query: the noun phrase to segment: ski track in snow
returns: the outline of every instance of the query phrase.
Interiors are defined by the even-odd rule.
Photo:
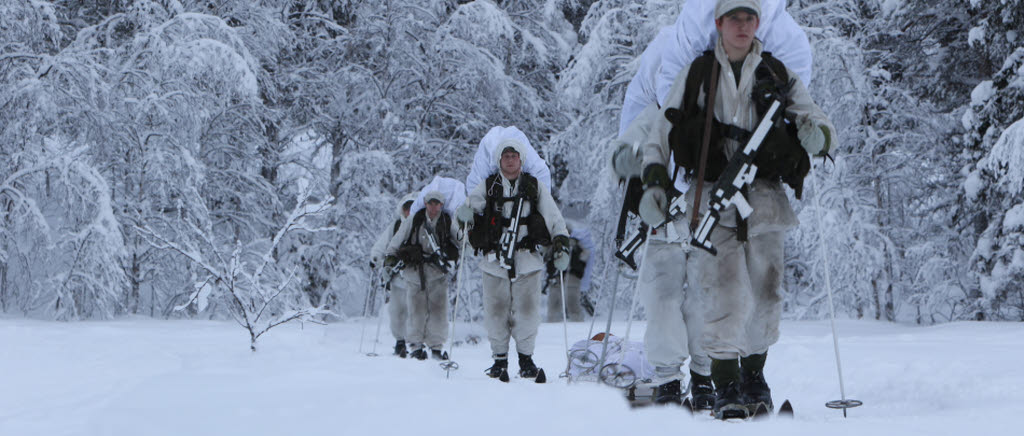
[[[841,411],[824,408],[824,402],[840,398],[829,322],[783,322],[781,341],[770,350],[765,374],[777,405],[790,398],[796,408],[796,419],[732,423],[690,417],[677,408],[630,409],[617,390],[591,383],[566,384],[559,376],[565,365],[561,323],[542,324],[534,360],[544,368],[550,382],[542,386],[518,377],[515,358],[510,361],[511,382],[505,385],[482,374],[492,361],[482,326],[459,324],[458,336],[479,335],[481,343],[456,347],[452,358],[462,366],[447,379],[436,361],[405,360],[389,355],[393,343],[385,324],[375,358],[364,355],[371,349],[375,322],[367,322],[363,354],[358,351],[363,322],[280,327],[260,339],[257,353],[249,353],[246,333],[232,322],[168,321],[133,318],[107,322],[58,323],[11,319],[0,319],[0,435],[275,435],[304,433],[340,435],[576,435],[669,434],[856,435],[965,434],[1014,428],[1024,400],[1024,374],[1018,368],[1024,351],[1024,323],[960,323],[923,327],[867,321],[838,322],[847,396],[865,402],[844,420]],[[588,323],[569,323],[570,343],[586,337]],[[645,323],[634,324],[632,340],[641,340]],[[613,333],[626,331],[624,322],[614,324]]]

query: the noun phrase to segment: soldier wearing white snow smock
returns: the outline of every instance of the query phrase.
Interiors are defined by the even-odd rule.
[[[551,244],[556,268],[564,272],[569,265],[568,234],[564,220],[551,195],[548,186],[522,170],[527,149],[519,139],[508,138],[499,142],[491,158],[499,170],[476,185],[469,194],[466,204],[458,209],[457,214],[460,223],[471,226],[469,243],[484,256],[480,266],[483,278],[485,322],[494,362],[488,373],[493,378],[507,372],[510,339],[515,338],[520,377],[535,378],[541,373],[532,358],[536,337],[541,319],[541,287],[545,265],[540,249]]]
[[[396,341],[394,349],[394,354],[405,359],[407,354],[406,337],[406,330],[408,319],[407,285],[400,275],[391,276],[393,272],[386,268],[382,268],[381,273],[384,277],[389,294],[387,303],[391,332]],[[385,227],[371,249],[371,268],[383,267],[382,263],[386,257],[387,247],[394,235],[399,229],[404,219],[409,215],[411,206],[416,198],[416,193],[409,193],[399,202],[396,208],[396,220]]]
[[[410,356],[422,360],[426,360],[428,347],[433,357],[440,360],[444,359],[442,352],[448,327],[448,274],[455,272],[454,268],[459,256],[458,250],[460,234],[454,220],[443,208],[446,197],[438,190],[429,190],[423,196],[424,207],[405,220],[388,245],[385,267],[392,267],[400,261],[404,266],[401,273],[407,287],[409,312],[406,335]]]
[[[716,392],[713,410],[717,418],[744,417],[763,406],[773,409],[770,391],[763,373],[768,348],[778,340],[781,305],[779,290],[784,272],[784,232],[798,223],[782,185],[787,183],[800,197],[803,179],[810,167],[808,154],[825,155],[831,147],[834,127],[809,94],[799,76],[764,50],[761,42],[754,37],[760,25],[761,2],[757,0],[717,0],[714,16],[719,37],[713,51],[700,56],[678,74],[643,146],[642,176],[645,187],[638,209],[646,223],[664,222],[669,203],[670,174],[677,168],[692,178],[703,170],[703,190],[691,189],[685,195],[688,213],[706,214],[712,187],[729,168],[728,162],[735,157],[751,156],[742,151],[763,117],[772,111],[774,101],[781,103],[781,117],[774,120],[753,161],[757,168],[756,178],[741,190],[753,212],[744,218],[734,202],[723,208],[717,230],[709,235],[709,243],[717,249],[717,256],[698,249],[692,256],[696,262],[691,271],[704,299],[704,347],[711,360],[711,372]],[[712,123],[707,155],[701,154],[705,123]],[[709,98],[713,121],[706,118]],[[697,193],[701,196],[700,204],[694,204]]]
[[[678,238],[669,243],[665,228],[655,229],[640,285],[640,293],[648,315],[648,325],[644,340],[647,355],[658,368],[660,385],[655,392],[655,402],[680,404],[684,390],[677,379],[684,377],[676,369],[689,357],[691,407],[699,409],[711,409],[714,401],[714,390],[711,378],[710,359],[703,350],[703,304],[694,284],[684,286],[683,281],[695,278],[695,274],[685,272],[682,267],[668,275],[663,272],[663,267],[682,261],[691,269],[696,267],[696,259],[689,254],[687,229],[680,225],[685,218],[677,216],[673,220]],[[718,35],[712,18],[718,0],[690,0],[685,3],[676,23],[661,29],[642,54],[638,71],[628,85],[621,113],[619,135],[612,160],[616,175],[622,180],[640,177],[644,143],[657,117],[663,119],[658,101],[664,101],[674,78],[705,50],[713,48]],[[810,81],[812,57],[809,42],[803,31],[786,10],[786,0],[765,0],[760,3],[765,13],[756,35],[805,81]],[[673,174],[675,195],[681,195],[689,190],[690,184],[684,174]],[[667,307],[679,307],[679,310],[666,310]]]

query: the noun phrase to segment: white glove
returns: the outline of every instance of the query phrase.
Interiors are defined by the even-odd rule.
[[[638,156],[635,154],[631,145],[622,142],[612,155],[612,164],[613,170],[618,177],[622,179],[627,179],[641,176],[641,162]]]
[[[568,253],[563,251],[558,251],[560,252],[555,253],[553,259],[553,264],[555,268],[559,271],[563,272],[567,270],[570,262],[570,257]]]
[[[456,213],[456,218],[460,223],[467,224],[472,223],[474,216],[474,212],[472,208],[465,204],[463,204],[457,208]]]
[[[656,186],[652,186],[645,190],[640,200],[638,208],[641,219],[650,226],[654,227],[664,223],[666,219],[667,196],[663,188]]]
[[[807,152],[814,156],[823,155],[829,152],[826,133],[827,127],[816,124],[808,120],[799,123],[797,135],[800,142]]]

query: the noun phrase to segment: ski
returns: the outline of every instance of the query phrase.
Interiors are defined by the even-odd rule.
[[[793,407],[789,400],[785,400],[783,404],[780,407],[776,415],[781,418],[792,419],[794,418],[794,412]]]

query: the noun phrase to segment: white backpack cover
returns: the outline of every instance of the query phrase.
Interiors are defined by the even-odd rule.
[[[537,179],[550,189],[551,188],[550,171],[546,163],[531,145],[524,132],[513,126],[508,127],[496,126],[491,129],[481,140],[474,158],[474,162],[465,184],[466,192],[471,192],[475,187],[489,176],[497,172],[498,167],[493,158],[496,149],[501,142],[507,139],[513,139],[521,143],[525,150],[525,156],[521,156],[523,163],[522,170],[528,173]]]
[[[443,208],[453,219],[456,208],[465,202],[466,196],[466,191],[465,186],[461,181],[447,177],[435,176],[432,181],[420,190],[410,210],[410,216],[414,215],[417,211],[424,208],[424,203],[423,199],[426,194],[432,191],[439,191],[444,195],[445,201]]]

